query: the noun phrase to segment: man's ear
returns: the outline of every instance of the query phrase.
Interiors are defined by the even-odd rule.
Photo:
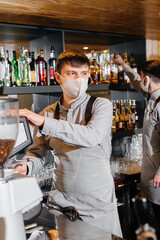
[[[149,86],[150,82],[151,82],[151,80],[150,76],[148,76],[146,75],[144,79],[144,84],[145,86]]]
[[[56,81],[60,84],[61,84],[61,80],[60,76],[56,71],[55,73]]]

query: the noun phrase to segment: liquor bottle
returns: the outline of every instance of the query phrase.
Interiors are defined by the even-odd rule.
[[[124,72],[123,68],[121,64],[118,64],[118,84],[124,84]]]
[[[51,46],[51,51],[50,55],[49,64],[48,63],[49,67],[49,85],[58,85],[58,81],[57,83],[55,76],[56,66],[56,61],[57,59],[55,57],[55,53],[54,46]]]
[[[31,55],[30,70],[31,75],[31,79],[30,84],[31,86],[35,86],[36,85],[35,70],[35,62],[34,53],[32,50]]]
[[[113,114],[112,127],[112,131],[113,133],[116,132],[116,104],[115,100],[112,101],[113,107]]]
[[[1,88],[4,84],[5,74],[5,69],[4,60],[5,62],[4,55],[4,49],[2,45],[0,48],[0,86]]]
[[[100,68],[99,63],[98,65],[97,60],[94,56],[94,51],[92,51],[92,56],[90,60],[90,68],[91,82],[92,84],[96,84],[100,83],[100,70],[101,72]]]
[[[120,115],[120,105],[118,100],[116,100],[116,112],[115,117],[116,127],[116,131],[119,131],[119,127]],[[121,127],[121,126],[120,125],[120,127]]]
[[[111,65],[111,77],[110,82],[113,83],[117,84],[118,82],[118,67],[116,63],[111,59],[110,63]]]
[[[124,83],[130,83],[130,80],[127,74],[124,72]],[[124,55],[124,60],[126,64],[130,66],[130,64],[128,60],[127,52],[125,52]]]
[[[28,76],[30,85],[31,87],[31,71],[30,64],[32,60],[31,58],[31,54],[29,50],[27,53],[27,57],[28,69]]]
[[[121,131],[125,130],[125,106],[123,100],[120,101],[120,106],[119,119],[120,119],[119,122],[119,131]]]
[[[131,53],[130,58],[130,65],[133,70],[137,73],[137,63],[136,65],[135,60],[134,53]]]
[[[136,128],[138,128],[138,114],[136,108],[136,100],[132,100],[132,111],[134,114],[134,120],[133,118],[134,128],[138,129]]]
[[[11,85],[12,87],[12,73],[11,62],[9,60],[9,53],[7,49],[5,52],[4,66],[5,68],[4,84],[4,86],[10,87]]]
[[[25,50],[24,46],[21,46],[21,56],[18,61],[19,72],[20,76],[21,86],[30,86],[29,75],[29,70],[28,63],[27,59],[25,55]]]
[[[12,86],[19,86],[21,85],[19,73],[18,62],[16,56],[16,51],[13,51],[13,58],[11,63],[12,69]]]
[[[108,53],[106,53],[106,55],[103,60],[101,67],[102,81],[106,83],[110,83],[111,75],[111,69],[110,58],[110,54]]]
[[[39,54],[35,62],[36,62],[36,85],[39,86],[46,86],[47,84],[47,67],[46,62],[43,57],[43,50],[41,49]]]
[[[134,129],[134,117],[132,109],[132,103],[130,99],[129,98],[128,104],[129,118],[127,129],[132,130]]]

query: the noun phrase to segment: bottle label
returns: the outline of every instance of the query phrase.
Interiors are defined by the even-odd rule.
[[[31,82],[35,82],[34,83],[36,82],[35,77],[35,71],[31,71]]]
[[[4,79],[5,71],[4,65],[1,61],[0,64],[0,80],[3,80]]]
[[[50,80],[54,80],[54,69],[55,68],[51,67],[49,69],[49,76]]]

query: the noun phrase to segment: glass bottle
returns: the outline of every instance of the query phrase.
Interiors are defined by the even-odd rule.
[[[130,83],[130,80],[127,74],[124,72],[124,83]],[[128,60],[127,52],[125,52],[124,55],[124,60],[126,64],[130,66],[130,64]]]
[[[124,84],[124,72],[123,68],[121,64],[118,64],[118,84]],[[121,55],[121,54],[120,53],[120,55]]]
[[[12,85],[12,73],[11,62],[9,60],[9,52],[7,49],[5,52],[5,57],[4,61],[5,71],[4,82],[4,86],[11,87]]]
[[[133,130],[134,128],[134,118],[132,108],[132,104],[130,99],[129,98],[128,104],[129,118],[128,124],[127,128],[130,130]]]
[[[91,82],[92,84],[96,84],[100,83],[100,67],[98,63],[97,64],[97,60],[94,56],[94,51],[90,52],[92,53],[92,56],[90,60],[90,68]]]
[[[4,60],[5,62],[4,53],[4,48],[2,45],[0,48],[0,86],[1,88],[4,84],[5,74],[5,67]]]
[[[55,53],[54,46],[51,46],[51,50],[49,62],[49,85],[58,85],[58,81],[57,83],[55,76],[56,68],[56,61],[57,59],[55,57]]]
[[[103,60],[101,67],[102,77],[102,81],[106,83],[109,83],[110,82],[111,74],[111,69],[110,58],[110,54],[108,53],[106,53],[106,55]]]
[[[45,59],[44,61],[43,53],[43,49],[41,49],[39,54],[36,60],[36,82],[37,86],[46,86],[47,84],[47,67]]]
[[[116,63],[111,59],[110,63],[111,67],[111,77],[110,82],[112,83],[116,83],[114,84],[118,83],[118,67]]]
[[[21,85],[19,73],[18,63],[16,55],[16,51],[13,51],[13,58],[11,63],[12,69],[12,86],[19,86]]]
[[[112,103],[113,103],[113,114],[112,127],[112,131],[113,133],[116,132],[116,103],[114,99]]]
[[[36,85],[35,70],[35,62],[34,53],[32,50],[31,55],[30,70],[31,75],[31,79],[30,84],[31,86],[35,86]]]
[[[28,63],[27,59],[25,55],[25,50],[24,46],[21,46],[21,56],[18,61],[19,72],[20,76],[21,86],[30,86],[29,75],[29,70]]]
[[[31,58],[31,54],[29,50],[27,53],[28,70],[28,76],[30,85],[31,87],[31,71],[30,64],[32,60]]]
[[[134,128],[138,129],[136,128],[138,128],[138,114],[136,108],[136,100],[132,100],[132,111],[134,114],[134,120],[133,118]]]
[[[130,65],[133,70],[137,73],[137,63],[136,65],[135,60],[134,53],[131,53],[130,58]]]

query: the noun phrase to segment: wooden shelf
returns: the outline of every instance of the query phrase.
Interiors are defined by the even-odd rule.
[[[6,95],[23,94],[28,94],[51,93],[61,93],[62,91],[61,87],[58,85],[54,85],[56,86],[40,86],[22,87],[0,87],[0,95]],[[122,85],[116,84],[92,84],[88,86],[88,91],[106,91],[110,90],[123,91],[129,90],[130,91],[135,90],[131,88],[130,84],[120,84]]]

